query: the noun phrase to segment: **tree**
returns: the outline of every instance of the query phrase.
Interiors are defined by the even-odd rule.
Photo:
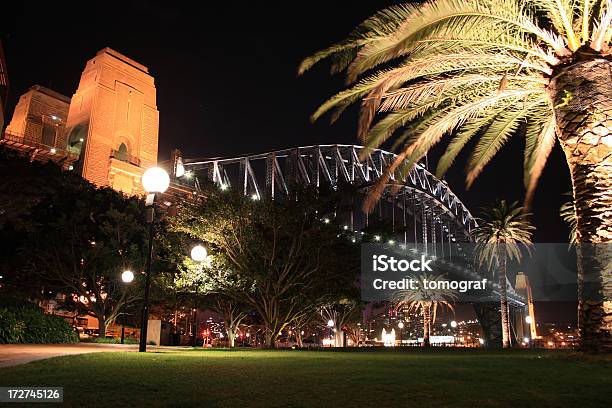
[[[436,288],[426,287],[423,283],[424,281],[439,282],[445,280],[444,276],[439,275],[437,276],[425,274],[417,277],[412,277],[417,283],[417,289],[403,290],[397,292],[394,299],[396,309],[400,310],[405,308],[408,313],[413,312],[422,314],[423,318],[423,347],[430,347],[430,336],[437,317],[438,308],[445,307],[451,310],[454,310],[452,303],[457,299],[457,295],[454,290],[443,288],[438,284]]]
[[[251,310],[243,299],[241,294],[249,289],[245,286],[247,281],[243,279],[223,262],[223,257],[218,254],[209,256],[205,262],[196,262],[184,253],[189,247],[185,236],[177,236],[171,232],[181,229],[176,221],[169,226],[170,233],[166,233],[164,242],[168,244],[165,249],[165,260],[174,259],[178,260],[176,271],[172,271],[161,275],[162,287],[191,297],[194,304],[207,307],[218,313],[223,317],[227,335],[229,348],[233,348],[235,344],[235,339],[241,324]],[[179,252],[179,256],[169,256],[169,254]],[[180,244],[173,246],[177,239]]]
[[[336,300],[327,302],[320,307],[319,311],[323,326],[333,330],[333,335],[335,347],[346,347],[345,336],[345,332],[354,332],[354,325],[362,320],[362,313],[361,304],[357,296],[351,297],[343,297]],[[328,325],[329,320],[333,322],[331,329]]]
[[[100,336],[105,337],[107,326],[116,319],[121,308],[135,301],[138,297],[120,279],[122,272],[129,269],[135,273],[142,271],[145,257],[147,235],[142,204],[137,198],[128,198],[109,188],[97,188],[81,178],[66,174],[61,184],[50,194],[33,207],[30,214],[32,223],[31,231],[26,242],[20,249],[26,267],[44,279],[59,286],[68,296],[69,303],[79,310],[98,318]]]
[[[467,185],[471,185],[494,156],[513,135],[525,136],[524,177],[527,206],[531,199],[547,159],[557,140],[564,151],[571,176],[579,242],[592,244],[582,257],[583,269],[595,271],[593,279],[598,298],[586,300],[583,345],[588,350],[610,350],[612,346],[612,286],[606,283],[612,279],[612,224],[611,209],[612,144],[609,139],[612,132],[612,59],[612,0],[430,0],[423,4],[396,5],[381,11],[363,22],[344,40],[304,60],[298,71],[302,73],[321,60],[332,58],[332,72],[346,71],[350,88],[335,95],[314,113],[313,120],[335,107],[334,120],[352,103],[362,100],[358,136],[368,147],[378,147],[390,140],[396,131],[403,129],[394,139],[394,148],[399,150],[398,157],[386,171],[387,178],[394,172],[405,173],[447,134],[455,134],[437,166],[438,177],[446,172],[462,149],[473,139],[478,139],[468,164]],[[382,178],[367,203],[369,210],[382,192],[386,179]],[[378,112],[386,116],[374,124]]]
[[[321,221],[322,215],[329,212],[330,200],[312,191],[299,191],[290,199],[274,201],[268,200],[253,200],[236,192],[211,189],[204,204],[186,206],[180,210],[173,227],[176,232],[183,233],[210,246],[210,252],[221,259],[232,279],[239,281],[240,285],[226,285],[235,299],[242,299],[257,312],[266,329],[265,342],[267,347],[274,347],[277,337],[285,327],[305,314],[311,313],[315,304],[329,292],[329,287],[345,281],[348,286],[354,282],[359,263],[357,248],[347,239],[339,239],[337,227]]]
[[[501,200],[491,207],[483,209],[483,217],[479,222],[479,226],[471,231],[476,241],[476,261],[489,270],[496,269],[498,273],[498,281],[500,292],[500,307],[502,334],[502,344],[504,348],[510,347],[510,328],[507,295],[507,279],[506,274],[508,261],[521,261],[522,255],[521,248],[530,248],[532,231],[535,229],[528,220],[528,214],[515,202],[509,205],[505,200]]]

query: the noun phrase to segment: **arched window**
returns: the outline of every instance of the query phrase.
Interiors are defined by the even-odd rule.
[[[128,151],[127,147],[125,143],[121,143],[117,151],[115,158],[118,160],[126,162],[128,161]]]

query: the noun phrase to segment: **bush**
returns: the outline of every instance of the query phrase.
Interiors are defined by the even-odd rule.
[[[112,344],[119,344],[121,343],[120,338],[112,337],[106,337],[104,338],[98,337],[94,338],[89,338],[81,340],[82,342],[89,343]],[[132,337],[126,337],[124,340],[124,344],[137,344],[139,343],[138,339],[130,338]]]
[[[78,342],[78,335],[70,325],[62,318],[58,316],[46,315],[37,307],[31,304],[21,306],[5,307],[0,307],[0,344],[19,343],[73,343]]]

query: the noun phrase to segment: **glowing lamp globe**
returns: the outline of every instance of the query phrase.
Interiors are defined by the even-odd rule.
[[[532,319],[530,315],[529,315],[525,317],[525,320],[527,324],[531,324],[532,323]]]
[[[398,324],[398,328],[401,329],[405,328],[404,327],[404,323],[403,322],[399,322]]]
[[[123,272],[121,276],[123,282],[128,283],[132,282],[134,279],[134,274],[132,271],[128,270],[127,270]]]
[[[207,256],[207,250],[201,245],[197,245],[192,248],[191,253],[191,257],[194,261],[199,262],[206,260]]]
[[[169,186],[170,181],[168,173],[164,169],[157,167],[153,167],[146,170],[142,177],[142,184],[144,188],[147,193],[162,193],[166,191]]]
[[[456,328],[457,326],[457,322],[455,321],[451,321],[450,325],[452,328]]]

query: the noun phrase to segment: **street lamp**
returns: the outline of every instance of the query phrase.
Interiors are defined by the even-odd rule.
[[[531,324],[532,323],[532,319],[530,315],[527,315],[525,318],[525,322],[528,324]]]
[[[148,194],[146,202],[147,210],[147,215],[146,220],[149,225],[149,242],[146,262],[145,279],[145,287],[142,314],[142,321],[139,345],[139,352],[146,352],[146,346],[148,323],[148,316],[149,312],[148,307],[150,286],[151,268],[153,252],[154,228],[155,204],[156,194],[160,194],[165,192],[169,186],[170,181],[168,173],[164,169],[157,167],[147,169],[142,177],[142,183],[143,187]]]
[[[330,319],[329,319],[327,323],[327,327],[329,328],[330,341],[333,338],[332,333],[332,327],[336,326],[334,320]],[[330,343],[330,348],[331,346],[331,341]]]
[[[197,262],[202,262],[206,260],[207,256],[207,252],[206,248],[201,245],[195,245],[191,250],[191,259]]]
[[[121,277],[122,281],[127,284],[131,283],[134,279],[134,274],[131,270],[126,270],[122,273]],[[125,316],[125,312],[122,312],[123,316],[121,328],[121,336],[120,343],[124,345],[125,333],[125,323],[126,319]]]
[[[405,326],[402,320],[398,323],[398,327],[400,330],[400,346],[402,346],[403,342],[403,329]]]
[[[453,320],[453,321],[450,322],[450,326],[453,328],[456,328],[457,326],[457,322]]]
[[[191,250],[190,254],[193,261],[200,263],[206,260],[208,255],[205,247],[199,244],[194,246]],[[192,320],[193,324],[192,331],[193,335],[192,344],[193,347],[197,347],[197,311],[194,307],[192,311],[193,315]],[[196,295],[197,293],[197,285],[196,287]]]
[[[123,282],[126,283],[131,283],[134,279],[134,274],[132,271],[128,270],[127,270],[123,272],[121,276]]]

